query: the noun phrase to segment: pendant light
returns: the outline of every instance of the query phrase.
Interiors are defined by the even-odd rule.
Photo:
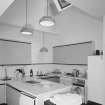
[[[42,49],[41,47],[40,52],[48,52],[48,50],[44,45],[44,41],[45,35],[44,37],[44,32],[42,32]]]
[[[49,16],[48,15],[48,0],[47,1],[47,12],[46,16],[44,16],[40,19],[39,24],[45,27],[50,27],[55,25],[55,21],[53,17]]]
[[[32,35],[33,34],[33,30],[32,25],[28,24],[27,21],[27,16],[28,18],[27,14],[28,16],[27,12],[28,10],[27,6],[28,8],[27,3],[28,5],[27,0],[26,1],[26,23],[25,24],[20,31],[22,34],[28,35]]]

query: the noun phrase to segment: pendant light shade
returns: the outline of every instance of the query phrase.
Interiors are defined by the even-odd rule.
[[[40,52],[48,52],[48,50],[44,45],[44,31],[42,34],[42,43],[43,45],[41,49],[40,48]]]
[[[39,22],[40,25],[46,27],[50,27],[55,25],[55,21],[53,17],[52,16],[48,16],[48,0],[47,1],[47,15],[42,17]]]
[[[20,31],[22,34],[28,35],[32,35],[33,33],[33,28],[31,28],[27,23],[25,26],[24,25]]]
[[[40,20],[40,25],[47,27],[50,27],[55,25],[55,20],[50,16],[43,16]]]
[[[26,1],[26,24],[21,28],[20,32],[23,34],[28,35],[32,35],[33,33],[33,29],[32,25],[28,24],[27,23],[27,8],[28,10],[27,5],[27,0]]]
[[[40,52],[48,52],[48,49],[46,47],[42,47],[40,50]]]

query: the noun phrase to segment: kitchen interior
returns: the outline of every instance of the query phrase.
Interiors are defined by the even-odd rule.
[[[104,65],[105,61],[105,53],[104,55],[105,47],[105,13],[105,1],[103,0],[55,0],[1,0],[0,3],[0,105],[71,105],[92,105],[94,104],[105,105],[105,87],[104,83],[105,75]]]

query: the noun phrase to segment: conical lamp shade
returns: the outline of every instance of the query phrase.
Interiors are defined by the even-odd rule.
[[[40,50],[40,52],[48,52],[48,49],[46,47],[42,47]]]
[[[27,13],[28,9],[27,5],[28,7],[28,2],[27,4],[28,0],[26,0],[26,9],[25,7],[26,11],[26,21],[25,25],[21,28],[20,32],[23,34],[28,35],[32,35],[33,33],[33,29],[32,25],[28,24],[27,21],[27,16],[28,18],[27,14],[28,15]]]
[[[42,26],[46,27],[50,27],[55,25],[55,21],[53,17],[48,15],[48,0],[46,0],[47,2],[47,8],[46,12],[47,12],[45,16],[44,16],[39,20],[39,24]]]
[[[22,34],[28,35],[32,35],[34,30],[33,29],[32,27],[28,27],[30,26],[26,24],[25,27],[24,25],[20,31]]]
[[[50,16],[44,16],[40,19],[39,24],[45,27],[50,27],[55,25],[55,20]]]
[[[42,34],[42,49],[41,47],[40,52],[48,52],[48,50],[44,45],[44,31]]]

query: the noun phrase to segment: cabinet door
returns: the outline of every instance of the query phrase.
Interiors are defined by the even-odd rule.
[[[104,104],[105,102],[105,81],[104,83],[105,79],[105,76],[104,63],[101,57],[102,56],[89,56],[88,59],[88,82],[87,80],[88,84],[88,100],[90,100],[97,103]]]
[[[33,100],[30,96],[29,98],[28,96],[23,94],[15,89],[11,87],[7,86],[7,91],[6,92],[7,96],[6,100],[7,98],[7,104],[10,105],[34,105],[35,103],[34,98]]]
[[[5,85],[1,84],[0,85],[0,105],[2,103],[6,103],[6,89]]]
[[[7,97],[6,95],[6,101],[8,105],[20,105],[20,93],[16,90],[8,86],[6,88],[6,93]]]
[[[35,105],[35,103],[34,99],[26,95],[22,94],[21,93],[20,100],[20,105]]]

